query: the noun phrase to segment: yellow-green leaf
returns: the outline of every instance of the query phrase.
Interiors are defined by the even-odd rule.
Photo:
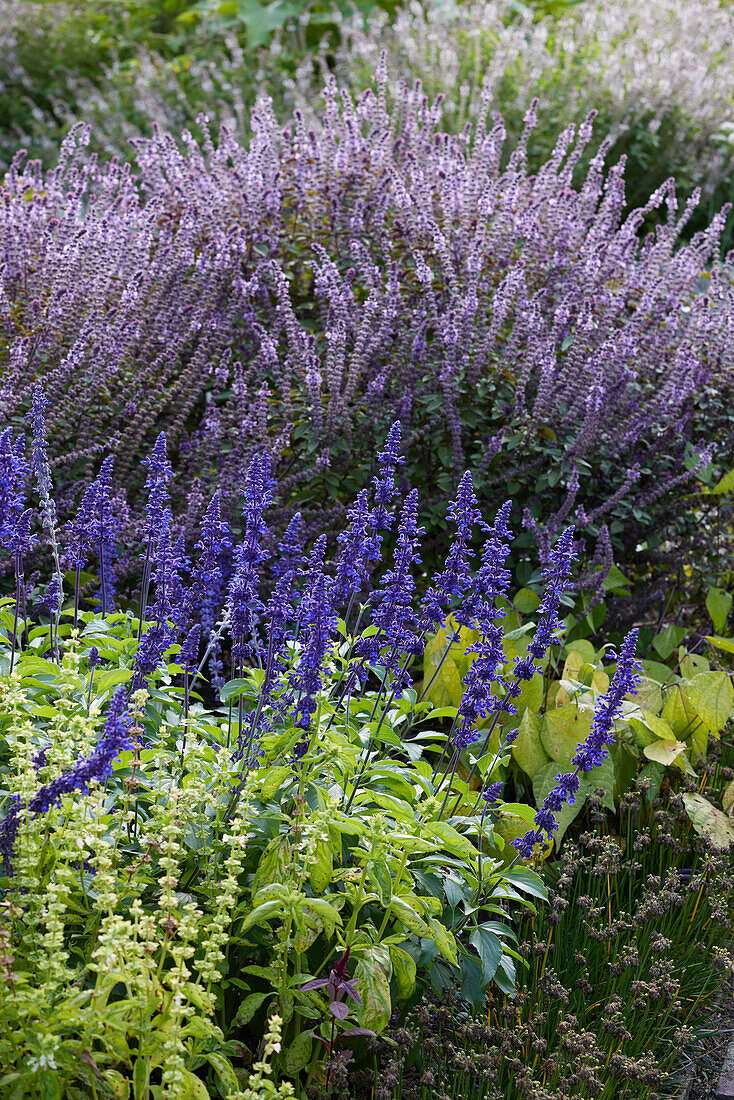
[[[643,750],[644,755],[649,759],[661,764],[668,766],[674,763],[680,754],[686,750],[686,743],[677,740],[671,741],[656,740],[653,744],[645,746]]]
[[[591,710],[583,710],[573,705],[568,705],[550,711],[546,714],[541,732],[541,742],[548,755],[562,768],[568,768],[579,746],[590,734],[592,715]]]
[[[373,1031],[378,1034],[382,1032],[389,1021],[392,1009],[389,983],[392,967],[388,948],[382,945],[375,945],[360,952],[355,972],[355,980],[363,1003],[359,1013],[359,1026]]]
[[[415,988],[416,975],[417,969],[415,960],[403,949],[395,945],[390,945],[389,951],[393,969],[393,976],[395,980],[399,999],[404,1000],[411,996]]]
[[[731,714],[734,695],[731,678],[727,672],[700,672],[684,685],[685,693],[707,731],[716,735],[722,730]]]
[[[734,822],[725,814],[716,808],[701,795],[694,793],[684,793],[682,797],[689,817],[696,832],[700,835],[706,836],[718,849],[727,849],[734,840]]]
[[[542,719],[531,710],[527,708],[520,722],[518,737],[512,745],[512,753],[519,767],[532,779],[539,769],[549,762],[550,758],[544,747],[541,739]]]

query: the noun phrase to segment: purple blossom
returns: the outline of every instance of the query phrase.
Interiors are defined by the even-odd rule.
[[[26,482],[30,466],[25,457],[25,437],[21,433],[14,442],[12,430],[9,426],[0,435],[0,545],[8,546],[22,513],[26,495]]]
[[[398,467],[406,459],[399,455],[401,440],[401,421],[395,421],[390,428],[383,449],[377,454],[377,460],[381,469],[373,479],[373,483],[375,506],[371,519],[375,531],[391,529],[394,517],[390,509],[399,492],[394,478]]]
[[[400,516],[398,536],[392,569],[385,574],[371,598],[372,609],[371,623],[378,628],[378,633],[359,640],[356,651],[364,660],[372,662],[381,659],[394,676],[393,686],[397,695],[402,690],[406,676],[402,671],[402,664],[406,655],[416,655],[419,651],[418,619],[414,609],[415,583],[413,577],[413,567],[420,564],[419,547],[424,528],[417,526],[418,490],[411,490],[406,499]]]
[[[144,488],[148,495],[145,510],[145,523],[142,534],[148,548],[155,544],[169,498],[167,485],[173,476],[173,471],[167,455],[165,432],[160,432],[150,456],[141,463],[149,469]]]
[[[242,541],[235,551],[234,571],[229,585],[228,602],[233,643],[232,656],[234,664],[241,664],[250,656],[251,650],[247,635],[254,630],[257,615],[262,611],[263,605],[258,593],[261,566],[271,555],[265,547],[268,531],[263,515],[272,500],[275,484],[271,476],[269,456],[265,453],[253,457],[248,471],[245,488],[244,521],[244,533]]]
[[[452,604],[462,599],[471,585],[470,567],[472,530],[475,524],[486,531],[488,526],[482,519],[469,471],[461,477],[455,500],[448,505],[448,519],[456,524],[456,531],[443,570],[434,577],[432,584],[422,601],[423,616],[421,622],[422,628],[428,630],[443,622]]]
[[[201,635],[201,624],[195,623],[188,632],[181,646],[179,661],[180,666],[188,673],[192,675],[196,672],[198,661],[198,657]]]
[[[324,662],[338,620],[331,607],[329,579],[320,571],[313,579],[303,598],[302,605],[308,607],[308,626],[302,651],[295,669],[289,676],[289,696],[294,702],[294,724],[306,731],[310,731],[313,713],[317,710],[316,697],[322,687]]]

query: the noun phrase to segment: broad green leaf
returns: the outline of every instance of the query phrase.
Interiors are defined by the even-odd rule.
[[[569,655],[573,653],[578,655],[582,658],[581,663],[588,662],[593,663],[596,656],[596,651],[592,643],[585,639],[580,639],[565,644],[563,651]]]
[[[621,571],[621,570],[613,563],[603,583],[603,587],[605,591],[618,591],[623,589],[632,583]]]
[[[540,606],[541,598],[531,589],[526,587],[519,590],[514,597],[512,602],[515,608],[523,614],[531,614]]]
[[[503,880],[512,884],[519,890],[545,901],[548,897],[547,890],[540,876],[535,872],[528,868],[521,868],[517,867],[507,871],[503,871],[502,876]]]
[[[646,677],[660,684],[669,684],[674,678],[674,672],[666,665],[654,660],[648,659],[643,659],[641,663],[643,667],[643,672]]]
[[[424,836],[439,841],[444,849],[451,854],[472,861],[476,856],[476,849],[470,840],[445,821],[432,821],[423,826],[421,830]]]
[[[311,1031],[303,1031],[290,1042],[281,1056],[284,1072],[290,1077],[296,1077],[305,1067],[309,1063],[313,1041],[313,1035]]]
[[[551,760],[543,745],[541,738],[543,720],[527,708],[520,722],[518,737],[512,745],[512,753],[519,767],[532,779],[536,772]]]
[[[684,793],[682,796],[688,815],[695,830],[699,835],[706,836],[718,849],[727,849],[734,840],[734,822],[725,814],[712,805],[707,799],[697,793]]]
[[[256,1012],[261,1006],[265,1000],[272,996],[272,992],[264,993],[252,993],[245,997],[239,1007],[235,1016],[235,1026],[241,1027],[249,1023]]]
[[[319,917],[323,923],[328,936],[333,935],[334,927],[342,925],[342,919],[338,910],[329,902],[322,898],[304,898],[304,905],[313,910]]]
[[[666,693],[663,707],[661,713],[661,717],[666,720],[678,739],[690,738],[701,719],[683,687],[679,684],[674,684]]]
[[[253,896],[265,886],[272,883],[282,883],[288,879],[292,857],[290,841],[288,836],[284,834],[273,838],[266,847],[261,857],[253,880],[252,889]]]
[[[243,934],[256,925],[269,922],[277,919],[282,916],[284,904],[281,899],[266,902],[258,906],[252,911],[247,916],[240,927],[240,932]],[[312,904],[311,898],[308,904]]]
[[[715,633],[718,634],[722,632],[732,606],[734,599],[730,593],[720,588],[712,587],[709,591],[706,597],[706,607],[712,621]]]
[[[666,720],[646,710],[642,710],[642,720],[631,717],[630,722],[634,725],[637,723],[642,725],[653,733],[656,738],[669,741],[676,741],[675,734]]]
[[[503,952],[502,942],[494,932],[480,925],[473,930],[469,937],[469,941],[476,949],[480,957],[482,968],[482,982],[486,987],[496,974]]]
[[[441,953],[451,965],[456,965],[457,961],[457,948],[455,938],[451,932],[432,915],[428,920],[432,938]]]
[[[686,635],[687,631],[684,627],[669,624],[653,638],[653,647],[664,661],[668,659]]]
[[[181,1083],[182,1089],[184,1090],[181,1094],[182,1100],[211,1100],[210,1095],[203,1081],[187,1069],[182,1068],[179,1072],[182,1074]]]
[[[392,879],[384,858],[379,858],[368,863],[367,870],[368,874],[374,883],[380,896],[383,906],[388,908],[392,894]]]
[[[390,945],[389,949],[393,972],[393,977],[396,983],[398,998],[403,1001],[411,996],[415,988],[416,974],[417,970],[415,960],[403,949],[395,945]]]
[[[411,932],[422,937],[431,937],[431,932],[429,927],[417,911],[400,898],[393,895],[389,908],[400,922]]]
[[[734,697],[734,689],[728,672],[700,672],[684,685],[685,693],[698,715],[707,731],[718,736],[731,714]]]
[[[734,491],[734,469],[725,474],[716,485],[711,488],[704,489],[703,492],[719,495],[726,494]]]
[[[392,1009],[389,983],[392,971],[389,949],[383,945],[376,945],[360,951],[355,973],[357,988],[363,1003],[359,1013],[359,1026],[369,1029],[380,1035],[389,1021]]]
[[[709,644],[723,652],[734,654],[734,639],[714,636],[705,636],[705,639]]]
[[[281,765],[270,768],[267,772],[261,788],[261,796],[264,801],[269,801],[280,789],[288,780],[294,778],[293,768]]]
[[[237,698],[241,695],[253,692],[253,683],[248,679],[234,679],[225,684],[220,691],[220,699],[224,702]]]
[[[313,857],[309,862],[309,871],[311,887],[315,894],[322,894],[330,882],[333,871],[333,855],[330,843],[325,841],[319,841],[313,848]]]

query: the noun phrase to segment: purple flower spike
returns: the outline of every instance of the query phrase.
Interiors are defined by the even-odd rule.
[[[14,442],[11,427],[0,433],[0,546],[8,547],[23,510],[26,496],[26,481],[30,467],[25,457],[25,437],[21,434]]]
[[[272,500],[275,483],[271,477],[269,456],[265,453],[253,457],[247,476],[245,488],[244,525],[244,537],[240,545],[236,548],[234,572],[229,584],[229,604],[232,638],[232,659],[235,664],[242,664],[250,655],[249,633],[253,630],[256,616],[264,609],[258,593],[261,566],[271,556],[264,546],[268,531],[263,515]]]
[[[390,509],[398,491],[395,479],[396,468],[405,461],[404,457],[399,455],[401,440],[401,421],[395,421],[389,431],[383,450],[378,453],[377,460],[381,468],[373,480],[375,505],[372,517],[372,523],[375,530],[390,530],[394,517]]]
[[[535,829],[529,831],[522,837],[511,842],[523,858],[531,858],[537,845],[551,839],[559,826],[556,816],[566,803],[573,806],[580,787],[580,771],[586,772],[600,765],[609,755],[605,745],[614,745],[614,722],[621,712],[623,699],[629,693],[636,693],[640,680],[641,665],[634,659],[639,632],[634,628],[626,637],[621,647],[616,671],[605,694],[597,699],[590,732],[584,743],[580,745],[571,762],[577,766],[573,773],[558,774],[555,778],[555,785],[545,798],[534,818]]]
[[[488,528],[482,519],[469,471],[462,476],[456,498],[448,507],[448,518],[456,524],[456,531],[442,572],[437,575],[422,602],[423,614],[420,626],[429,631],[443,622],[453,603],[463,598],[471,583],[470,567],[472,529],[475,524],[487,532]]]

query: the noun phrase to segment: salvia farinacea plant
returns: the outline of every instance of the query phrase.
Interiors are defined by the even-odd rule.
[[[512,716],[523,683],[542,673],[551,648],[563,632],[559,612],[577,554],[574,526],[567,527],[550,550],[543,574],[545,590],[527,653],[507,669],[501,627],[512,577],[505,564],[513,534],[507,523],[512,502],[506,501],[490,525],[483,518],[469,474],[464,474],[446,516],[454,531],[444,565],[419,598],[415,584],[424,529],[417,524],[418,493],[408,489],[400,507],[391,561],[384,561],[383,542],[395,523],[400,494],[395,477],[402,462],[400,422],[394,423],[380,452],[371,486],[359,493],[338,539],[335,560],[327,562],[325,534],[305,548],[299,516],[292,520],[279,544],[267,522],[276,486],[267,452],[254,456],[243,487],[242,539],[233,546],[228,526],[220,520],[216,494],[205,511],[191,559],[182,535],[176,535],[167,486],[172,473],[162,432],[149,459],[136,645],[125,687],[119,687],[110,704],[105,732],[91,754],[35,793],[26,806],[31,815],[44,812],[67,792],[88,790],[91,780],[109,776],[113,759],[129,745],[127,698],[148,688],[172,661],[184,677],[183,708],[187,716],[191,691],[199,677],[221,684],[223,650],[235,683],[244,683],[249,670],[259,669],[255,704],[245,707],[245,692],[238,691],[238,710],[229,716],[226,747],[238,765],[238,778],[227,812],[231,814],[243,781],[263,756],[263,741],[275,728],[290,727],[296,732],[291,758],[294,769],[318,738],[321,722],[349,721],[350,703],[371,684],[376,687],[360,762],[343,794],[346,808],[351,808],[368,764],[385,749],[380,734],[392,706],[410,690],[412,664],[422,655],[426,639],[454,616],[453,642],[463,624],[476,632],[462,702],[454,714],[441,756],[434,763],[431,782],[443,816],[452,797],[456,814],[470,793],[469,781],[480,768],[483,777],[473,805],[497,803],[498,774],[518,729],[506,729],[488,767],[486,753],[498,720]],[[115,611],[115,521],[108,508],[113,457],[108,457],[66,529],[58,532],[42,411],[48,406],[38,385],[31,415],[40,504],[34,519],[50,529],[56,598],[40,597],[49,614],[48,643],[57,660],[72,620],[74,630],[80,617],[80,572],[96,566],[101,582],[93,601],[101,615]],[[11,675],[30,622],[22,554],[32,542],[32,510],[25,507],[29,466],[24,457],[23,440],[8,429],[2,434],[2,544],[14,556],[15,594],[12,631],[6,631],[8,671]],[[526,857],[555,827],[554,812],[579,791],[578,773],[601,765],[624,697],[637,683],[634,630],[625,640],[609,690],[599,701],[589,737],[573,759],[577,771],[562,776],[536,816],[536,827],[517,847]],[[15,797],[2,823],[3,851],[9,864],[19,812]],[[454,788],[462,752],[477,747],[467,781]],[[94,646],[87,656],[90,698],[100,651]],[[477,563],[472,545],[475,534],[484,539]]]

